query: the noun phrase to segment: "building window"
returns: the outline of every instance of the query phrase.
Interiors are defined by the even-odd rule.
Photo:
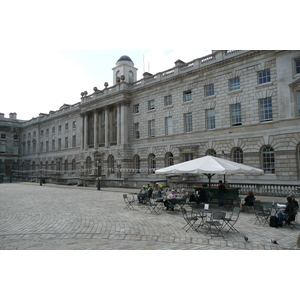
[[[76,161],[74,158],[72,161],[72,171],[76,171]]]
[[[68,137],[65,137],[65,149],[68,149]]]
[[[72,147],[75,148],[76,146],[76,135],[73,135],[72,138]]]
[[[135,155],[133,161],[135,172],[136,173],[140,173],[140,159],[139,155]]]
[[[300,91],[297,91],[297,96],[298,110],[298,114],[300,117]]]
[[[49,141],[46,141],[46,152],[50,151],[49,150]]]
[[[68,125],[70,124],[66,123],[65,126],[65,130],[68,130]]]
[[[270,98],[261,99],[259,100],[260,104],[260,122],[269,121],[273,119],[272,112],[272,98],[268,97]]]
[[[168,136],[173,134],[172,119],[172,117],[169,117],[165,118],[165,123],[166,135]]]
[[[41,136],[43,136],[44,132],[45,131],[41,130]]]
[[[6,145],[0,145],[0,153],[6,153]]]
[[[14,155],[18,155],[19,153],[19,149],[18,145],[14,145],[13,148],[13,153]]]
[[[15,134],[14,136],[14,140],[18,140],[19,138],[18,134]]]
[[[108,172],[109,176],[110,174],[114,174],[115,173],[114,164],[114,156],[110,155],[108,158]]]
[[[188,91],[184,92],[184,102],[187,102],[192,101],[192,91]]]
[[[149,172],[150,174],[154,174],[155,173],[156,165],[156,158],[154,154],[150,154],[149,157]]]
[[[237,126],[242,125],[242,120],[241,105],[239,102],[238,104],[232,105],[231,106],[231,125],[233,126]]]
[[[55,127],[52,127],[52,134],[56,133],[55,132]]]
[[[150,100],[152,101],[148,101],[148,110],[154,110],[155,108],[155,100]]]
[[[231,91],[240,89],[240,79],[238,76],[237,78],[231,79],[229,82],[229,90]]]
[[[6,134],[1,134],[1,139],[6,139]]]
[[[135,139],[139,139],[140,138],[139,123],[135,123],[134,126],[134,137]]]
[[[238,148],[237,148],[233,150],[232,158],[234,162],[243,164],[243,153],[242,149]]]
[[[59,138],[58,141],[58,150],[61,150],[61,138]]]
[[[55,140],[52,140],[52,151],[56,150],[55,149]]]
[[[148,120],[149,135],[149,137],[155,137],[155,120],[150,120],[149,122]]]
[[[266,83],[271,81],[270,69],[269,69],[262,71],[258,72],[258,83],[261,84]]]
[[[165,106],[171,106],[172,104],[172,96],[170,95],[171,96],[166,96],[164,100]]]
[[[46,135],[49,135],[49,128],[47,128],[46,131]]]
[[[214,84],[209,85],[205,86],[205,97],[213,96],[214,94]]]
[[[263,163],[262,169],[263,169],[265,174],[275,174],[275,156],[273,147],[267,146],[262,149],[262,165]]]
[[[65,160],[64,165],[64,170],[67,171],[68,171],[68,160]]]
[[[188,161],[193,160],[193,153],[184,153],[184,161]]]
[[[134,114],[138,114],[139,112],[139,104],[137,104],[133,106],[133,112]]]
[[[174,157],[172,153],[167,153],[165,159],[165,167],[166,167],[174,165]]]
[[[209,109],[211,110],[206,110],[206,122],[207,128],[208,130],[213,129],[215,129],[215,109]]]
[[[206,155],[208,155],[216,157],[217,155],[215,150],[211,149],[209,149],[208,151],[207,149]]]
[[[72,128],[75,129],[76,129],[76,121],[73,121],[72,124]]]
[[[299,59],[295,60],[295,62],[296,74],[299,74],[300,72],[300,59]]]
[[[58,128],[58,132],[61,132],[61,125],[59,125]]]
[[[185,132],[192,132],[193,130],[193,122],[192,113],[189,113],[184,115],[185,121]]]
[[[40,147],[40,152],[43,152],[44,148],[43,150],[44,144],[45,143],[41,142]]]

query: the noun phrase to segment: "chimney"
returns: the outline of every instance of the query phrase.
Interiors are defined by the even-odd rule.
[[[4,113],[0,113],[0,119],[4,119],[5,114]]]
[[[10,113],[9,116],[10,119],[17,119],[17,113]]]

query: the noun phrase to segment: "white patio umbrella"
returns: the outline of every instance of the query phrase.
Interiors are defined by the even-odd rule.
[[[210,186],[211,178],[216,174],[222,174],[226,175],[237,174],[244,174],[259,175],[264,174],[263,170],[242,164],[237,163],[224,159],[212,156],[207,156],[178,164],[157,170],[156,170],[155,174],[167,175],[170,174],[182,174],[186,173],[191,174],[203,174],[207,176],[209,180],[209,188]]]

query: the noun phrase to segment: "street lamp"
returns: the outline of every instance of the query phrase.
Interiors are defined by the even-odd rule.
[[[97,160],[98,174],[98,179],[97,186],[97,190],[101,190],[100,183],[101,169],[101,164],[100,159],[98,162]]]

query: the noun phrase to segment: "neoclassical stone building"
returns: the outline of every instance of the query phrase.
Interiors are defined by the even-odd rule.
[[[206,155],[215,155],[263,169],[266,173],[260,177],[244,176],[232,176],[227,180],[234,183],[299,184],[300,174],[300,51],[254,51],[216,50],[210,55],[196,59],[187,63],[180,60],[175,62],[174,68],[156,74],[144,73],[142,79],[137,81],[137,70],[129,56],[121,56],[113,70],[113,86],[109,87],[105,82],[105,89],[100,90],[95,87],[93,93],[81,92],[81,102],[71,105],[64,104],[58,111],[52,111],[21,123],[18,158],[14,161],[14,170],[18,164],[19,174],[42,175],[57,182],[95,184],[95,177],[100,166],[103,185],[126,186],[134,187],[150,181],[166,179],[154,175],[156,169]],[[191,179],[186,177],[177,180],[205,181],[205,176]],[[5,153],[0,153],[2,162],[5,166]]]

